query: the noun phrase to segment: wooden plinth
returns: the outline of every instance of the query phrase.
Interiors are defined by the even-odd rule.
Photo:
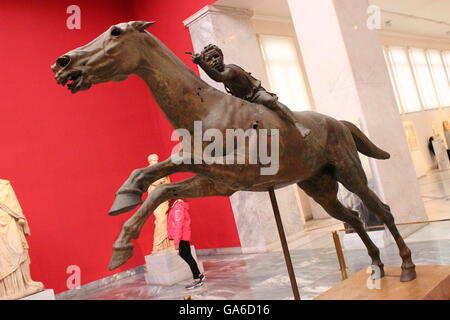
[[[385,267],[385,277],[380,280],[379,289],[368,289],[367,281],[370,275],[365,268],[322,294],[315,299],[320,300],[450,300],[450,266],[416,266],[417,279],[409,282],[400,282],[400,275],[401,271],[400,267]]]

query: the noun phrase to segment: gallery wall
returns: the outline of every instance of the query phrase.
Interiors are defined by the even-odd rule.
[[[445,143],[443,125],[443,121],[450,121],[450,108],[441,108],[439,109],[435,109],[417,112],[402,114],[401,118],[403,122],[412,123],[417,136],[418,148],[417,152],[421,154],[413,158],[416,171],[418,177],[422,176],[431,170],[437,168],[437,164],[436,160],[428,148],[428,140],[433,134],[432,128],[434,123],[436,130]]]
[[[444,137],[442,122],[445,121],[450,121],[450,106],[445,108],[426,110],[410,113],[401,114],[401,119],[403,122],[412,123],[414,127],[419,147],[418,151],[412,153],[412,157],[416,172],[418,177],[422,176],[431,170],[437,168],[436,161],[428,149],[428,139],[433,135],[432,126],[434,124],[441,137]],[[402,34],[390,32],[381,32],[380,39],[383,45],[399,46],[443,50],[450,50],[450,41],[446,39],[441,39],[427,38],[410,34]]]
[[[2,76],[0,89],[1,127],[0,145],[2,152],[0,159],[0,179],[10,180],[31,226],[30,247],[32,277],[58,292],[67,290],[66,281],[70,274],[65,273],[69,265],[80,266],[82,285],[144,263],[143,256],[151,252],[154,219],[150,219],[135,244],[135,255],[127,264],[112,272],[107,271],[112,245],[118,234],[121,226],[131,213],[110,217],[107,213],[114,199],[114,194],[133,169],[147,165],[147,154],[158,153],[162,159],[168,157],[174,144],[170,139],[172,128],[159,109],[142,81],[134,75],[124,82],[102,84],[74,95],[54,82],[50,66],[58,56],[90,41],[114,23],[142,19],[159,21],[150,30],[197,72],[184,51],[192,50],[189,34],[181,21],[211,1],[96,1],[79,0],[75,2],[60,0],[34,1],[0,1],[1,40],[0,65]],[[193,244],[199,249],[241,246],[228,198],[217,197],[191,200]],[[69,30],[66,26],[66,8],[74,3],[81,8],[81,30]],[[184,174],[171,177],[175,181],[188,176]]]

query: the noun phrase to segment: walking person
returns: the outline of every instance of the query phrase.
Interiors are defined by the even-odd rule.
[[[191,237],[191,226],[190,228],[191,221],[189,213],[189,205],[184,199],[178,199],[174,201],[169,210],[167,221],[168,234],[168,238],[174,241],[175,248],[179,250],[179,254],[182,259],[186,261],[190,268],[193,276],[193,281],[185,287],[189,290],[203,285],[203,282],[206,278],[204,274],[200,272],[197,264],[191,253],[190,241]]]

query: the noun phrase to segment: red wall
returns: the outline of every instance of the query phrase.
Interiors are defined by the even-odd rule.
[[[188,32],[181,21],[211,1],[121,1],[117,0],[101,1],[79,0],[75,2],[58,0],[36,1],[0,1],[0,39],[1,43],[0,58],[1,81],[0,90],[0,149],[0,178],[11,181],[30,225],[32,234],[29,239],[33,278],[58,292],[66,290],[66,270],[69,265],[79,265],[83,284],[108,276],[116,272],[107,271],[112,245],[129,213],[114,217],[106,215],[114,199],[114,193],[134,168],[146,166],[146,156],[151,153],[159,153],[161,158],[169,157],[171,148],[170,135],[172,129],[153,100],[143,82],[134,75],[124,82],[102,84],[72,96],[68,90],[57,85],[49,68],[57,56],[86,43],[115,23],[141,19],[159,21],[150,30],[197,72],[184,51],[193,50]],[[212,248],[240,246],[239,240],[229,200],[223,197],[191,200],[192,242],[197,248]],[[135,246],[135,256],[118,271],[125,270],[143,264],[143,256],[152,250],[153,217],[148,222]],[[66,7],[74,3],[81,7],[81,30],[67,30],[66,25]],[[175,175],[172,180],[179,180],[187,175]]]

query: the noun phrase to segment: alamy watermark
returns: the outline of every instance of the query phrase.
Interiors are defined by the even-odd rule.
[[[370,5],[367,10],[366,12],[369,16],[366,22],[366,24],[369,30],[372,30],[381,29],[381,9],[379,6],[375,5]]]
[[[66,285],[69,290],[75,289],[79,289],[81,286],[81,268],[77,265],[69,265],[66,270],[66,273],[71,275],[67,278]]]
[[[275,175],[279,169],[279,129],[250,129],[244,130],[239,128],[235,129],[225,129],[225,134],[220,130],[216,128],[210,128],[204,131],[202,121],[194,121],[194,125],[193,134],[186,129],[181,128],[174,131],[171,137],[171,141],[181,141],[178,145],[174,147],[171,158],[172,162],[176,164],[221,164],[225,165],[240,164],[261,165],[260,172],[261,175]],[[209,142],[204,148],[204,142]]]
[[[81,10],[79,6],[77,5],[71,5],[67,7],[66,12],[66,13],[71,15],[66,19],[66,27],[70,30],[77,29],[81,29]]]
[[[379,266],[375,265],[370,265],[366,270],[367,273],[370,274],[366,282],[367,288],[371,290],[376,289],[381,289],[381,270]]]

